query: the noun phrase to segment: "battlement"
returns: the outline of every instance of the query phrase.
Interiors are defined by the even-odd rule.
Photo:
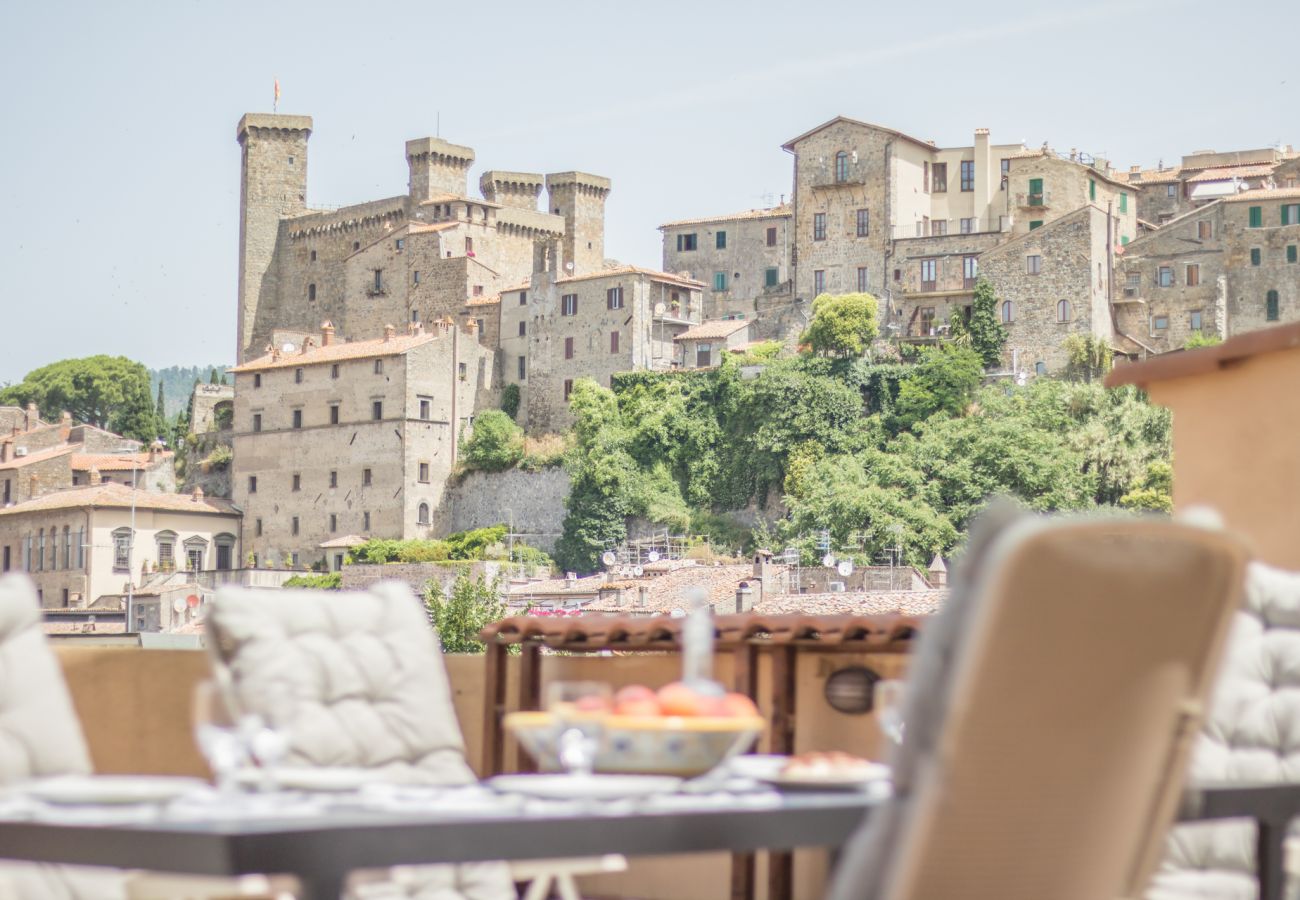
[[[305,136],[309,136],[313,128],[313,119],[309,116],[288,115],[257,113],[246,113],[240,120],[237,126],[236,139],[241,145],[249,133],[261,131],[269,133],[265,136],[270,136],[276,132],[290,133],[305,132]]]
[[[588,173],[572,171],[573,172],[553,173],[545,175],[545,182],[548,193],[560,191],[571,191],[577,194],[584,194],[604,198],[611,189],[611,179]]]
[[[410,174],[409,191],[411,198],[417,202],[428,200],[437,195],[448,194],[464,197],[467,192],[467,174],[476,157],[473,148],[452,144],[439,138],[426,137],[407,141],[405,145]]]
[[[540,174],[490,170],[482,174],[479,184],[481,193],[487,200],[509,207],[531,210],[536,209],[538,199],[545,183],[545,177]]]

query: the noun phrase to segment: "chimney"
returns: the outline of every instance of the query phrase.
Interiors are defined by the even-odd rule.
[[[102,479],[98,467],[91,467],[88,478],[90,485],[94,486],[102,484]]]
[[[737,589],[735,599],[735,611],[737,614],[749,612],[752,608],[753,604],[753,592],[748,582],[741,582]]]
[[[390,324],[384,325],[383,336],[383,341],[387,342],[392,340],[395,334],[395,327]]]
[[[61,412],[60,421],[60,439],[65,442],[70,434],[73,423],[72,417],[69,411],[65,410]]]
[[[1138,175],[1141,171],[1141,167],[1138,165],[1132,165],[1130,168],[1130,175]]]
[[[194,502],[200,502],[204,500],[204,492],[201,486],[197,485],[193,489],[192,498]]]
[[[571,590],[576,588],[577,580],[577,576],[575,572],[566,572],[566,587]]]
[[[931,583],[935,588],[946,586],[947,571],[945,563],[937,553],[930,564],[928,571]]]
[[[26,430],[31,430],[37,427],[39,423],[39,410],[35,402],[29,402],[26,407]]]
[[[638,596],[636,604],[638,608],[646,608],[648,601],[648,589],[645,585],[638,588]]]
[[[307,354],[315,345],[315,338],[311,336],[307,336],[304,340],[300,349],[300,354]]]
[[[332,345],[335,333],[335,329],[331,320],[325,320],[321,326],[321,346],[323,347]]]

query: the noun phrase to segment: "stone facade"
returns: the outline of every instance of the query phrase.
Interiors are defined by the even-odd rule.
[[[190,403],[190,434],[202,434],[212,431],[228,430],[229,424],[223,429],[219,424],[219,420],[228,423],[233,412],[234,389],[233,385],[195,384]]]
[[[1180,349],[1195,331],[1224,338],[1279,323],[1300,320],[1300,188],[1245,192],[1194,209],[1128,246],[1116,269],[1123,295],[1116,306],[1121,331],[1133,337],[1139,355]]]
[[[275,352],[235,368],[235,413],[233,497],[244,514],[244,545],[260,565],[308,566],[325,558],[321,544],[348,534],[389,538],[428,538],[444,532],[451,518],[444,487],[455,463],[459,438],[469,432],[475,413],[497,395],[492,354],[446,318],[426,333],[415,323],[400,337],[390,328],[381,339],[349,343],[338,343],[331,325],[292,353]]]
[[[451,513],[449,532],[460,532],[505,523],[512,525],[516,539],[550,553],[562,531],[566,511],[564,503],[569,493],[570,479],[564,468],[556,467],[534,472],[513,470],[497,473],[470,472],[450,485],[448,491]]]
[[[604,266],[604,206],[611,187],[608,179],[576,171],[545,175],[490,170],[480,181],[483,198],[468,197],[467,173],[474,160],[474,150],[431,137],[406,142],[409,194],[330,210],[309,210],[306,205],[306,152],[313,122],[307,117],[247,114],[236,131],[243,153],[241,201],[239,360],[262,354],[276,328],[310,332],[325,318],[335,323],[341,340],[368,338],[386,324],[399,325],[454,315],[468,298],[493,295],[501,285],[528,279],[533,270],[535,242],[561,239],[575,275]],[[543,183],[548,191],[547,213],[535,208]]]
[[[788,205],[713,218],[683,220],[659,226],[663,236],[663,271],[702,282],[703,315],[706,319],[749,318],[770,314],[792,301],[791,286],[792,217]]]
[[[678,335],[674,340],[677,347],[677,363],[680,367],[688,369],[715,367],[721,364],[724,357],[729,351],[742,351],[750,342],[748,322],[741,319],[722,319],[705,322]]]
[[[1133,166],[1127,174],[1127,183],[1137,191],[1138,216],[1146,222],[1159,226],[1207,204],[1244,190],[1295,186],[1295,171],[1300,165],[1300,156],[1288,145],[1224,152],[1201,150],[1182,157],[1178,165],[1165,166],[1162,161],[1155,169],[1142,170],[1140,166]]]

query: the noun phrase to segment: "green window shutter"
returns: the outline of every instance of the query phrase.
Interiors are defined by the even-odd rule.
[[[777,285],[778,281],[779,272],[777,268],[767,268],[765,274],[765,287],[774,287]]]
[[[1297,245],[1288,245],[1287,250],[1287,263],[1297,263]]]
[[[716,234],[716,249],[725,249],[727,245],[727,235],[726,231],[718,231]]]
[[[1121,245],[1127,245],[1130,239],[1126,236],[1121,236],[1120,241],[1121,239]]]
[[[1032,194],[1041,194],[1043,191],[1043,179],[1039,178],[1030,179],[1029,184],[1029,192]]]
[[[1029,223],[1029,230],[1035,230],[1043,225],[1043,220],[1031,220]]]
[[[1089,179],[1089,197],[1091,201],[1096,201],[1096,183],[1094,179]]]
[[[1255,228],[1262,227],[1262,207],[1256,206],[1249,207],[1249,227]]]
[[[1128,208],[1128,196],[1126,192],[1121,192],[1119,196],[1119,209],[1121,213],[1126,213]]]
[[[1261,250],[1258,248],[1252,248],[1250,252],[1251,264],[1253,266],[1261,266]]]

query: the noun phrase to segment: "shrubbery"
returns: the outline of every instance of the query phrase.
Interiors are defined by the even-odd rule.
[[[299,588],[336,590],[341,588],[341,573],[334,572],[333,573],[306,575],[296,575],[291,577],[284,582],[283,587],[290,588]]]
[[[489,472],[497,472],[513,467],[523,457],[524,451],[523,429],[505,412],[497,410],[487,410],[476,417],[470,439],[464,442],[461,449],[461,462],[466,468]]]

